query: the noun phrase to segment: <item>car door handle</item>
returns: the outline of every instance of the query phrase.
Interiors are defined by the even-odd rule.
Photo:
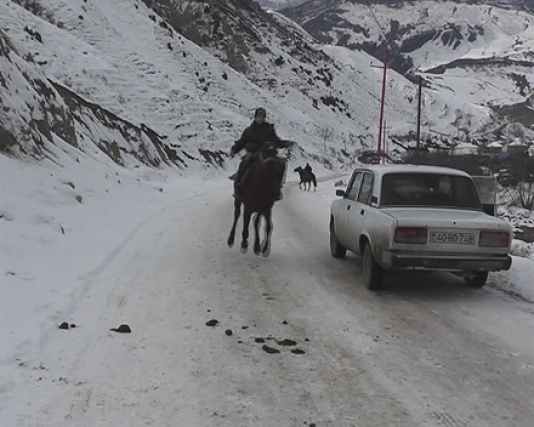
[[[365,211],[364,210],[363,208],[360,212],[360,213],[363,217]]]

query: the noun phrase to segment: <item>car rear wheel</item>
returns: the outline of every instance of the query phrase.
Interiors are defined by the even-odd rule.
[[[488,272],[486,271],[484,272],[478,272],[474,274],[475,275],[469,277],[465,277],[464,279],[467,286],[475,288],[481,288],[486,284],[488,277]]]
[[[335,230],[334,224],[332,221],[330,224],[330,247],[331,255],[335,258],[344,258],[346,255],[346,248],[343,247],[339,242],[336,235]]]
[[[373,257],[371,249],[369,242],[366,242],[364,247],[363,254],[363,275],[366,287],[370,290],[379,290],[382,286],[383,279],[384,275],[384,270],[376,262]]]

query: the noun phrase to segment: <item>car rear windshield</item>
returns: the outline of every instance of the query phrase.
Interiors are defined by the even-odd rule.
[[[444,207],[481,210],[481,206],[479,198],[472,180],[466,177],[441,174],[415,173],[394,173],[384,175],[382,181],[381,202],[381,206],[403,206]]]

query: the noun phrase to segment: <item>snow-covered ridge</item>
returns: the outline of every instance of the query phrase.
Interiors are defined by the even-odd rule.
[[[465,2],[424,0],[417,2],[382,2],[368,6],[365,2],[341,0],[327,2],[320,0],[313,0],[302,5],[281,10],[284,14],[297,22],[313,36],[324,43],[343,46],[353,50],[363,50],[382,60],[385,45],[383,31],[391,42],[390,48],[393,53],[391,60],[392,67],[404,73],[422,73],[433,89],[442,94],[450,94],[470,104],[483,108],[522,103],[533,91],[534,79],[533,75],[534,59],[530,47],[534,41],[534,17],[529,11],[507,6],[503,7],[485,2]],[[518,131],[528,138],[532,137],[532,131],[520,125]],[[497,119],[495,129],[498,123],[503,124],[503,120]]]
[[[260,105],[265,106],[280,135],[299,142],[298,155],[321,160],[325,155],[332,166],[352,162],[357,150],[375,145],[379,110],[379,69],[368,74],[368,63],[357,64],[354,70],[323,51],[322,47],[294,24],[276,14],[268,14],[252,3],[248,6],[233,0],[225,3],[213,1],[181,2],[182,8],[169,11],[162,0],[152,1],[150,9],[145,3],[128,0],[109,2],[103,0],[83,1],[51,0],[39,3],[39,10],[27,11],[13,2],[0,3],[0,25],[6,32],[20,58],[33,58],[33,66],[49,80],[60,84],[87,101],[108,111],[138,128],[148,127],[160,138],[163,152],[172,159],[173,153],[181,159],[175,162],[181,165],[210,157],[223,165],[228,148],[250,122],[253,110]],[[426,110],[434,130],[444,133],[453,132],[458,110],[471,114],[474,129],[484,129],[492,120],[492,111],[487,108],[474,107],[457,99],[434,92],[425,94],[432,107]],[[416,87],[400,76],[397,80],[403,88],[388,95],[386,110],[391,134],[404,135],[415,129]],[[325,145],[319,135],[321,127],[334,127],[334,137]],[[41,41],[27,33],[25,27],[39,33]]]
[[[306,0],[254,0],[257,1],[263,8],[268,9],[272,9],[276,10],[284,8],[301,4],[306,2]]]
[[[183,10],[166,8],[164,0],[155,0],[149,4],[169,22],[180,23],[186,21],[185,25],[177,27],[182,33],[195,40],[216,56],[244,74],[249,80],[270,90],[284,103],[303,105],[299,110],[311,117],[313,124],[330,123],[339,132],[329,146],[335,149],[354,149],[350,141],[355,139],[366,140],[368,145],[374,145],[376,140],[379,105],[381,71],[375,69],[370,74],[368,64],[373,59],[366,55],[368,62],[357,62],[349,70],[343,60],[344,53],[340,53],[334,58],[300,26],[275,12],[267,13],[256,7],[241,7],[242,3],[234,0],[223,3],[211,0],[183,2]],[[425,94],[431,107],[426,109],[429,125],[435,131],[450,134],[456,131],[454,123],[459,115],[471,117],[472,132],[485,132],[496,116],[489,108],[472,105],[455,96],[449,96],[448,89]],[[399,76],[399,85],[404,87],[400,92],[395,81],[387,99],[387,113],[391,134],[405,135],[415,129],[415,85]],[[323,106],[325,99],[329,104],[333,97],[343,101],[332,111],[329,105]],[[347,111],[351,116],[343,117]],[[392,71],[391,76],[399,75]]]
[[[502,9],[498,7],[465,3],[460,4],[450,1],[439,2],[431,0],[425,0],[414,3],[405,3],[396,7],[386,4],[377,4],[372,6],[372,10],[392,44],[393,51],[410,58],[415,68],[424,70],[438,67],[460,59],[480,60],[485,58],[489,60],[500,58],[532,64],[531,42],[534,38],[533,16],[528,12]],[[365,3],[353,2],[340,0],[333,3],[317,2],[283,10],[285,14],[299,23],[315,37],[324,42],[356,48],[364,48],[370,53],[384,42],[382,31]]]

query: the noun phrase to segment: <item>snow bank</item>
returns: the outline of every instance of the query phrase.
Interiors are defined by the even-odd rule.
[[[499,195],[499,199],[502,204],[498,208],[497,213],[500,218],[510,222],[515,233],[523,234],[523,228],[534,228],[534,212],[531,212],[526,209],[520,208],[516,206],[510,206],[511,202],[510,195],[502,191]]]
[[[512,246],[511,251],[512,255],[519,257],[525,258],[534,261],[534,243],[527,243],[521,240],[514,239],[512,242]]]
[[[529,259],[517,256],[513,256],[512,266],[509,272],[504,272],[494,273],[490,279],[490,284],[491,286],[521,298],[529,302],[534,303],[534,282],[532,278],[534,277],[534,260]]]

